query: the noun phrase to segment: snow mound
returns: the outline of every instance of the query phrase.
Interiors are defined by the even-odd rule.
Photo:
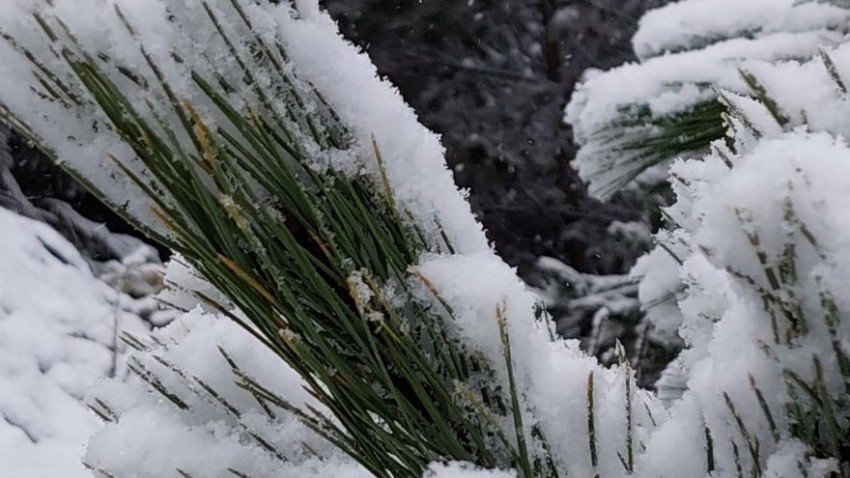
[[[59,234],[44,224],[20,217],[4,209],[0,209],[0,466],[3,476],[33,478],[64,477],[73,478],[90,476],[80,461],[87,438],[101,427],[99,420],[80,401],[97,379],[115,372],[114,327],[146,334],[148,327],[134,312],[141,304],[116,291],[93,275],[83,257]]]

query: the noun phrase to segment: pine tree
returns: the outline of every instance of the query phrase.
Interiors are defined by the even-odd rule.
[[[688,390],[666,406],[658,395],[639,389],[621,347],[618,365],[607,369],[552,333],[547,316],[535,317],[536,301],[491,250],[445,170],[435,138],[422,130],[395,93],[377,80],[372,66],[343,42],[313,1],[274,6],[247,0],[206,0],[192,3],[113,1],[92,20],[89,13],[105,3],[64,0],[35,5],[16,0],[10,20],[0,18],[0,58],[17,73],[0,79],[0,116],[154,237],[184,257],[171,265],[171,279],[221,319],[194,311],[152,338],[124,337],[137,352],[128,362],[135,379],[103,383],[89,404],[110,425],[92,440],[86,462],[101,476],[338,476],[342,477],[497,476],[546,477],[849,476],[847,398],[850,381],[846,285],[850,280],[850,225],[843,210],[848,200],[847,83],[850,73],[850,45],[800,45],[816,56],[805,61],[748,60],[734,66],[747,95],[716,82],[723,133],[702,157],[678,162],[670,172],[678,202],[665,212],[671,230],[658,234],[658,249],[643,262],[642,297],[646,307],[665,302],[669,322],[689,344],[679,363]]]

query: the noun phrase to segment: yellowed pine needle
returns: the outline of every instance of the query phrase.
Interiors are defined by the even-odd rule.
[[[217,257],[226,267],[247,283],[265,299],[270,303],[276,304],[277,302],[274,296],[255,279],[235,262],[219,253]]]
[[[212,144],[210,131],[192,105],[187,100],[181,100],[181,105],[188,113],[192,123],[192,127],[196,137],[201,147],[205,161],[199,163],[206,172],[212,174],[218,167],[216,151]]]
[[[389,206],[393,213],[397,216],[398,212],[392,192],[388,176],[383,159],[383,157],[374,134],[373,134],[371,138],[374,152],[381,178],[383,186],[385,190],[385,195]]]

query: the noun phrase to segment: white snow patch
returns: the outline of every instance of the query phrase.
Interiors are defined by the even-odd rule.
[[[0,466],[3,476],[34,478],[82,478],[90,476],[79,460],[88,437],[101,428],[100,422],[82,403],[82,398],[96,381],[113,370],[114,327],[143,334],[148,331],[141,319],[129,312],[133,307],[132,299],[117,292],[92,274],[86,262],[72,246],[48,226],[0,209]]]

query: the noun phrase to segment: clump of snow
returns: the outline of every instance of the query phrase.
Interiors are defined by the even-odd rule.
[[[679,188],[679,201],[671,210],[698,219],[682,231],[689,248],[678,276],[686,288],[678,302],[681,324],[679,331],[688,347],[675,366],[686,381],[687,391],[672,406],[669,421],[651,437],[639,468],[661,473],[650,476],[703,476],[705,460],[684,462],[674,469],[659,451],[668,449],[672,441],[679,442],[679,453],[704,454],[704,439],[689,438],[686,424],[704,423],[713,438],[717,470],[735,470],[731,442],[744,449],[746,439],[730,417],[723,393],[730,398],[750,434],[759,440],[761,457],[781,462],[786,446],[788,419],[784,411],[789,398],[785,376],[789,371],[809,380],[813,379],[812,354],[822,357],[825,379],[838,398],[844,391],[832,345],[833,335],[828,329],[827,314],[820,301],[823,288],[837,293],[849,269],[844,251],[850,231],[843,205],[849,200],[846,167],[850,151],[844,141],[826,134],[791,132],[779,138],[761,141],[753,150],[735,157],[732,169],[727,168],[719,154],[704,159],[678,163],[672,171],[692,184],[685,190]],[[795,277],[784,277],[777,290],[771,289],[770,274],[778,272],[788,244],[795,244]],[[806,322],[807,333],[798,333],[780,309],[800,306],[798,319]],[[754,390],[760,389],[779,431],[779,441],[772,437],[766,416]],[[835,333],[844,340],[850,332],[844,323]],[[745,454],[740,459],[746,469],[753,466],[753,459]],[[817,248],[803,236],[810,233],[817,238]],[[793,207],[796,220],[787,216],[788,207]],[[752,235],[759,237],[759,247],[753,246]],[[842,303],[841,316],[850,312]],[[765,264],[758,254],[765,253]]]
[[[656,248],[648,254],[640,258],[630,272],[635,278],[640,279],[638,297],[646,314],[646,319],[652,322],[656,332],[670,336],[677,335],[682,320],[676,301],[681,282],[678,272],[680,264],[679,253],[661,248]],[[665,247],[670,248],[669,244],[677,245],[677,249],[681,249],[682,244],[673,240],[665,240]],[[663,231],[658,234],[658,238],[667,238],[667,234]]]
[[[850,129],[847,118],[848,101],[823,59],[828,58],[840,79],[850,77],[850,45],[844,44],[834,49],[824,51],[825,56],[802,64],[795,62],[765,63],[755,62],[748,65],[774,100],[777,109],[786,117],[787,124],[782,127],[761,103],[726,92],[724,98],[736,106],[736,111],[745,115],[746,124],[739,119],[731,118],[736,146],[743,151],[762,142],[754,135],[780,138],[786,135],[783,131],[798,128],[847,137]],[[715,183],[729,174],[729,167],[723,157],[732,154],[718,145],[711,161],[689,161],[673,169],[672,186],[678,197],[678,205],[664,211],[675,229],[659,232],[655,239],[661,246],[639,261],[632,274],[642,279],[640,286],[640,299],[646,308],[648,318],[656,324],[657,330],[675,332],[682,324],[681,312],[675,300],[685,285],[677,272],[685,258],[692,254],[693,242],[690,231],[703,227],[701,216],[685,205],[697,198],[710,196]],[[788,184],[777,184],[777,191],[783,191],[792,187]],[[778,181],[785,181],[784,176],[778,176]]]
[[[146,304],[119,293],[93,275],[85,259],[59,234],[44,224],[20,217],[4,209],[0,209],[0,467],[4,476],[35,478],[61,477],[80,478],[90,476],[80,462],[86,440],[102,426],[81,401],[96,380],[116,371],[115,327],[139,334],[147,333],[148,327],[137,315]]]
[[[588,443],[588,388],[593,384],[596,410],[594,421],[599,444],[599,470],[608,474],[619,473],[620,466],[616,453],[623,453],[627,442],[626,395],[633,404],[633,433],[652,426],[647,409],[654,406],[652,397],[638,392],[631,371],[624,367],[604,368],[580,350],[577,341],[553,340],[548,318],[537,322],[532,315],[536,298],[527,291],[514,272],[497,257],[488,252],[473,255],[435,256],[425,257],[417,270],[432,282],[452,309],[462,335],[474,348],[483,352],[497,366],[497,376],[502,383],[508,383],[498,325],[498,308],[504,306],[508,324],[516,377],[524,400],[525,425],[531,442],[531,427],[538,426],[563,472],[579,476],[591,475],[594,469]],[[631,391],[626,393],[626,381],[631,381]],[[487,282],[482,284],[480,277],[487,277]]]
[[[380,78],[375,67],[365,54],[355,54],[355,48],[342,38],[335,23],[312,1],[301,1],[296,3],[300,14],[296,20],[284,10],[277,10],[273,18],[286,44],[288,53],[295,69],[301,77],[316,87],[350,128],[355,138],[362,167],[376,175],[377,169],[371,139],[373,135],[385,161],[385,167],[395,196],[402,207],[413,215],[416,223],[422,225],[426,231],[435,232],[434,218],[438,218],[455,249],[462,253],[490,250],[480,224],[476,222],[464,194],[458,192],[444,158],[444,150],[437,135],[423,127],[395,88]],[[320,61],[331,57],[335,61]]]
[[[696,46],[704,46],[737,37],[761,37],[780,32],[796,33],[821,30],[839,30],[847,26],[848,10],[819,2],[800,2],[793,0],[751,0],[744,2],[736,0],[681,0],[647,12],[640,20],[638,29],[632,39],[633,47],[637,56],[643,60],[666,53],[692,49]]]
[[[757,39],[735,38],[703,48],[649,59],[641,63],[630,63],[594,76],[578,86],[566,110],[566,121],[574,127],[577,142],[584,144],[640,105],[645,105],[654,118],[689,111],[696,103],[716,98],[714,88],[745,92],[747,87],[738,70],[747,59],[756,59],[770,62],[790,58],[812,58],[822,45],[840,41],[842,33],[825,31],[794,34],[784,32]]]

